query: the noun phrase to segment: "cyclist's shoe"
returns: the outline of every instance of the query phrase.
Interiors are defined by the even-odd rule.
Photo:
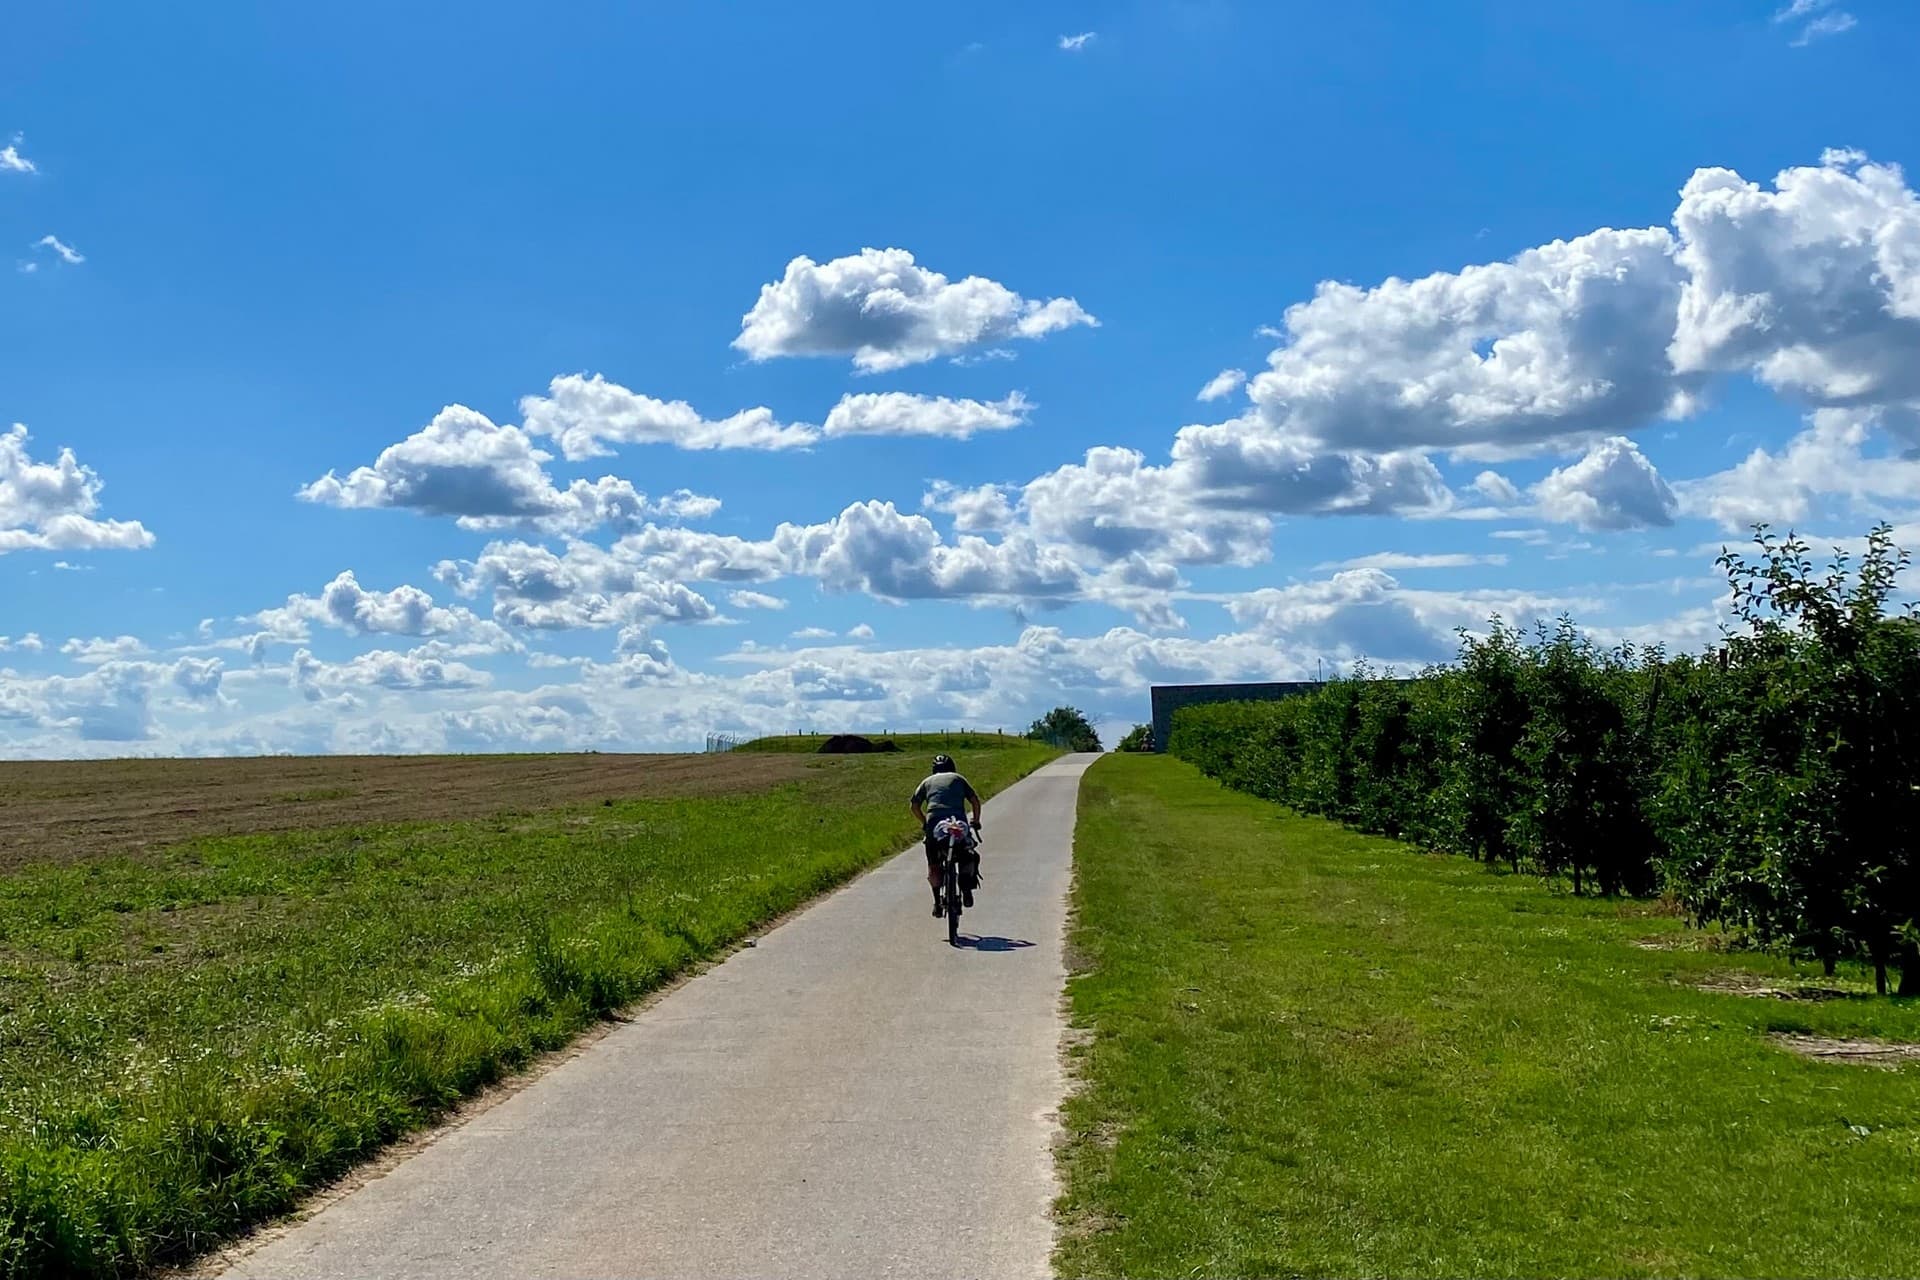
[[[934,898],[932,910],[932,916],[937,919],[945,914],[943,905],[937,893]]]
[[[962,898],[963,906],[967,908],[972,908],[974,904],[973,897],[973,891],[969,889],[962,889]]]

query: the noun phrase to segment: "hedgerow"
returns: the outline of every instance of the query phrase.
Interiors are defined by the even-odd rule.
[[[1737,625],[1701,655],[1598,645],[1567,620],[1523,632],[1495,617],[1484,635],[1463,635],[1458,660],[1407,679],[1382,678],[1363,666],[1308,693],[1274,702],[1202,704],[1176,712],[1168,748],[1226,785],[1377,834],[1568,881],[1576,894],[1670,894],[1695,925],[1718,925],[1743,941],[1819,958],[1829,971],[1843,958],[1870,963],[1882,993],[1897,972],[1902,995],[1920,993],[1920,618],[1893,600],[1908,558],[1885,525],[1873,530],[1857,566],[1844,552],[1817,570],[1802,539],[1755,528],[1753,555],[1722,554]]]

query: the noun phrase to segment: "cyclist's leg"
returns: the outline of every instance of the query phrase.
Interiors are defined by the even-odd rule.
[[[933,914],[938,915],[943,914],[943,905],[941,901],[940,867],[940,855],[934,838],[929,833],[925,840],[925,850],[927,862],[927,875],[933,898]]]

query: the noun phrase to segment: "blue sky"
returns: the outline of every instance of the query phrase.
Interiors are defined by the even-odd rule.
[[[1570,612],[1602,637],[1704,645],[1722,620],[1713,549],[1761,517],[1833,542],[1883,519],[1920,531],[1920,208],[1900,163],[1916,161],[1918,11],[1882,1],[1333,6],[1132,0],[1098,5],[573,5],[563,17],[524,6],[15,5],[0,64],[0,755],[689,746],[709,730],[1019,724],[1066,700],[1110,726],[1144,718],[1151,681],[1290,677],[1367,658],[1404,665],[1446,656],[1458,626]]]

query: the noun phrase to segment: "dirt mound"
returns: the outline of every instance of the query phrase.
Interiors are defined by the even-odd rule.
[[[898,752],[901,748],[892,739],[884,739],[878,742],[860,735],[842,734],[827,738],[817,750],[823,754],[860,754]]]

